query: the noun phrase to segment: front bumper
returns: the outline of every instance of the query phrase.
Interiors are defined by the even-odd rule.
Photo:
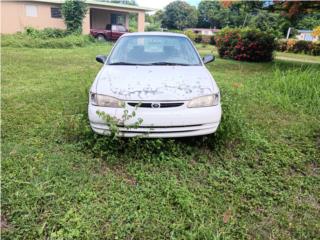
[[[109,108],[96,106],[89,104],[88,109],[90,124],[93,131],[99,134],[108,135],[110,134],[109,128],[105,121],[98,116],[97,112],[104,112],[109,115],[118,119],[122,119],[123,117],[124,110],[127,109],[130,115],[134,110],[136,116],[124,122],[124,126],[119,126],[119,136],[128,137],[140,136],[148,138],[166,138],[183,137],[205,135],[214,133],[217,129],[221,119],[221,108],[220,104],[212,107],[196,108],[188,108],[184,105],[180,107],[168,108],[161,108],[157,109],[151,108],[136,108],[126,105],[126,108]],[[137,127],[133,128],[125,127],[135,124],[140,117],[144,121]]]

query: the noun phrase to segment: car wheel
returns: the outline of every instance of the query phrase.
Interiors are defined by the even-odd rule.
[[[100,34],[98,35],[97,36],[97,40],[100,41],[106,41],[105,37],[103,36],[105,35]]]

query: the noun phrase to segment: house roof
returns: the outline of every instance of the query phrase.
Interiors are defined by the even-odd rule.
[[[105,7],[113,7],[125,9],[139,10],[146,11],[153,11],[157,9],[153,9],[145,7],[138,6],[132,5],[123,4],[107,2],[103,2],[94,0],[86,0],[86,3],[89,5]],[[35,2],[50,3],[57,4],[61,4],[66,0],[28,0],[28,2]],[[20,2],[22,1],[18,1],[16,2]]]
[[[209,31],[216,32],[220,31],[220,29],[212,28],[186,28],[186,30],[190,30],[201,31]]]
[[[312,33],[314,31],[310,30],[298,30],[298,33]]]

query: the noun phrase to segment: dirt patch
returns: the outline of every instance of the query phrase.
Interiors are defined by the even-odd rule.
[[[121,166],[108,166],[106,163],[102,162],[100,166],[99,173],[100,174],[105,174],[112,173],[116,175],[117,177],[125,182],[129,185],[133,186],[137,185],[137,181],[134,177],[130,175],[124,167],[120,165]]]

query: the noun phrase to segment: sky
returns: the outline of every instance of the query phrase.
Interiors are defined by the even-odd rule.
[[[139,6],[147,7],[157,9],[162,9],[171,2],[175,1],[173,0],[136,0]],[[190,5],[197,6],[198,4],[201,0],[186,0]]]

